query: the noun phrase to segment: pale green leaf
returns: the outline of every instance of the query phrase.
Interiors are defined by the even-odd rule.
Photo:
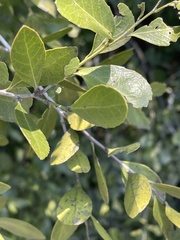
[[[79,138],[76,132],[70,129],[70,130],[65,133],[62,138],[57,145],[51,156],[51,165],[55,165],[63,163],[70,159],[78,150],[79,148]]]
[[[173,27],[170,27],[168,26],[164,23],[162,18],[157,18],[151,22],[147,27],[147,25],[140,28],[129,35],[135,37],[136,37],[155,45],[160,46],[169,46],[170,44],[170,42],[176,42],[179,37],[179,34],[176,34],[176,30],[178,29],[173,29]]]
[[[9,76],[8,69],[5,63],[4,62],[0,62],[0,89],[4,89],[7,88],[7,87],[9,83]]]
[[[89,172],[90,168],[90,164],[88,159],[86,155],[80,150],[78,150],[66,163],[69,169],[70,169],[75,172],[80,173],[85,173]]]
[[[58,31],[48,35],[46,37],[42,38],[43,42],[46,43],[50,42],[54,40],[56,40],[63,37],[64,36],[73,29],[71,28],[73,27],[69,27],[62,29]]]
[[[78,70],[79,64],[80,62],[78,57],[74,58],[72,58],[69,63],[69,64],[65,66],[64,70],[65,74],[65,76],[69,76],[76,72],[77,68]]]
[[[0,134],[0,146],[6,146],[9,142],[8,138],[5,136]]]
[[[76,47],[59,47],[61,48],[57,48],[51,49],[46,51],[46,59],[43,70],[42,75],[40,82],[40,85],[49,85],[56,84],[63,80],[65,76],[64,69],[65,66],[69,64],[70,60],[75,57],[76,57],[76,51],[77,51]]]
[[[37,126],[30,116],[27,113],[24,109],[20,103],[18,103],[15,109],[15,114],[17,122],[17,123],[23,134],[38,157],[42,160],[45,158],[46,158],[49,153],[49,145],[46,139],[46,138],[42,132]]]
[[[77,80],[73,78],[69,78],[67,79],[66,79],[60,82],[59,85],[60,86],[63,88],[65,88],[69,90],[72,90],[78,92],[86,92],[86,89],[80,86],[78,81],[75,81]]]
[[[2,210],[6,205],[8,199],[6,197],[2,196],[0,196],[0,211],[2,211]]]
[[[9,141],[8,140],[6,136],[7,131],[8,123],[0,120],[0,146],[3,146],[7,145]]]
[[[121,94],[117,91],[110,87],[108,87],[103,85],[99,85],[92,88],[88,91],[79,97],[79,99],[71,106],[71,110],[77,114],[82,118],[91,123],[105,128],[113,128],[123,123],[126,117],[127,111],[127,105],[125,100]]]
[[[59,206],[57,212],[57,216],[59,220],[65,224],[70,225],[79,225],[83,223],[91,216],[92,208],[92,202],[90,198],[89,197],[79,185],[77,185],[72,189],[64,194],[59,203]]]
[[[172,140],[173,144],[177,146],[180,146],[180,129],[178,129],[173,135]]]
[[[44,112],[42,116],[39,120],[37,124],[37,125],[41,130],[44,134],[46,138],[48,138],[52,132],[55,126],[57,118],[57,111],[52,107],[48,108],[47,108],[45,112]]]
[[[119,53],[115,54],[112,56],[110,56],[110,58],[103,60],[105,61],[100,62],[100,65],[116,65],[120,66],[124,65],[132,56],[133,54],[133,50],[131,47],[130,49],[122,51]]]
[[[17,88],[24,87],[22,88],[26,87],[30,87],[30,85],[26,83],[16,74],[15,74],[13,78],[13,79],[8,87],[8,91],[10,91],[14,88]]]
[[[0,234],[0,240],[5,240],[3,236]]]
[[[175,186],[170,185],[161,183],[153,183],[152,181],[151,185],[154,186],[152,187],[158,190],[166,193],[170,195],[179,199],[180,199],[180,188]]]
[[[0,120],[2,120],[6,122],[16,122],[14,111],[17,104],[17,102],[12,98],[4,96],[0,96],[0,106],[1,104],[0,111]],[[26,98],[28,99],[23,99],[21,102],[22,107],[27,111],[25,112],[29,112],[29,109],[32,105],[32,98]],[[21,87],[13,89],[10,91],[7,92],[11,92],[15,94],[30,94],[30,91],[26,88],[19,88]]]
[[[38,87],[42,72],[45,60],[45,50],[44,45],[37,32],[27,26],[23,26],[19,31],[16,36],[13,42],[11,50],[11,58],[13,66],[15,70],[15,72],[22,80],[23,81],[36,89]]]
[[[155,219],[159,225],[162,231],[167,238],[168,239],[169,239],[169,235],[170,231],[173,231],[174,229],[174,227],[170,220],[168,219],[165,213],[165,207],[155,196],[154,198],[153,215]]]
[[[94,145],[92,145],[93,150],[93,154],[94,166],[97,180],[99,191],[104,202],[107,204],[109,203],[109,195],[107,186],[105,177],[99,162],[97,157],[95,153]]]
[[[91,215],[91,218],[94,226],[97,231],[101,237],[105,240],[112,240],[112,239],[108,233],[107,232],[97,220]]]
[[[45,238],[45,236],[36,228],[30,224],[26,222],[19,220],[11,218],[1,217],[0,220],[0,227],[6,230],[11,233],[20,237],[28,238],[29,239],[44,240]]]
[[[70,125],[72,129],[76,130],[77,131],[81,131],[89,128],[95,125],[91,124],[78,116],[76,113],[69,113],[68,118],[67,118]]]
[[[171,231],[170,232],[170,240],[179,240],[180,238],[180,228],[176,228],[175,230]]]
[[[56,7],[53,0],[31,0],[37,7],[53,16],[54,17],[56,17]]]
[[[152,193],[150,184],[149,183],[147,178],[141,174],[136,174],[138,173],[132,174],[130,174],[129,172],[128,177],[126,188],[124,201],[125,209],[127,213],[131,218],[135,218],[140,212],[142,212],[149,203],[151,196]]]
[[[167,204],[166,203],[165,211],[166,215],[171,222],[179,228],[180,228],[180,213],[175,210],[172,208]]]
[[[78,227],[78,225],[66,225],[60,221],[58,220],[57,220],[54,226],[52,231],[50,240],[68,240],[71,235],[75,232]]]
[[[157,82],[153,82],[151,85],[152,91],[153,93],[153,97],[158,97],[163,95],[166,91],[166,87],[168,86],[164,83]]]
[[[128,124],[138,128],[139,129],[145,129],[150,130],[150,119],[146,117],[145,113],[140,109],[134,108],[130,103],[128,107],[127,124]]]
[[[113,15],[109,7],[104,0],[97,0],[99,1],[90,0],[86,1],[82,0],[56,0],[56,2],[57,8],[61,15],[66,18],[70,21],[82,28],[88,29],[100,34],[106,37],[111,38],[115,27],[114,22]]]
[[[2,182],[0,182],[0,194],[2,194],[7,191],[11,188],[10,186]]]
[[[152,91],[150,86],[146,79],[141,75],[135,71],[119,66],[113,65],[107,66],[109,65],[105,66],[99,66],[97,67],[85,68],[77,72],[77,75],[80,75],[84,79],[86,83],[89,88],[95,85],[102,83],[112,87],[118,91],[123,95],[125,96],[128,102],[132,103],[135,108],[138,108],[147,107],[148,104],[151,99],[152,101]]]
[[[129,154],[135,151],[140,147],[140,143],[138,142],[131,144],[126,146],[113,148],[108,148],[108,157],[114,155],[119,154],[117,153],[126,152],[124,153]]]
[[[139,16],[138,19],[142,18],[144,16],[145,10],[145,2],[143,2],[137,5],[137,6],[140,10],[141,11]]]

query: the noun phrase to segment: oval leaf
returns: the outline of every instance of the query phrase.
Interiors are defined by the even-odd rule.
[[[0,182],[0,194],[2,194],[7,191],[11,188],[10,186],[2,182]]]
[[[158,183],[151,183],[151,184],[153,187],[154,188],[158,190],[166,193],[170,195],[179,199],[180,199],[180,188],[178,187],[166,184]]]
[[[12,63],[16,73],[22,80],[23,81],[36,89],[37,89],[41,76],[45,60],[45,50],[44,45],[38,34],[32,29],[27,26],[23,26],[19,31],[14,40],[12,46],[11,53],[11,57]]]
[[[112,240],[112,238],[110,236],[98,221],[91,215],[91,218],[95,228],[101,237],[105,240]]]
[[[108,148],[108,157],[113,156],[111,155],[115,155],[119,153],[124,152],[127,154],[129,154],[135,151],[140,147],[140,143],[138,142],[131,144],[126,146],[114,148]]]
[[[153,82],[152,84],[151,82],[152,93],[153,91],[153,97],[158,97],[163,95],[166,91],[166,89],[167,85],[164,83],[157,82]]]
[[[90,168],[89,160],[88,159],[86,155],[80,150],[78,150],[66,163],[68,167],[69,168],[73,171],[79,173],[85,173],[89,172]]]
[[[18,126],[34,151],[41,160],[42,160],[47,157],[47,156],[49,153],[49,145],[46,139],[46,138],[40,129],[37,127],[35,123],[23,108],[19,102],[18,103],[15,109],[15,114]]]
[[[175,210],[168,205],[166,205],[165,210],[166,215],[171,222],[179,228],[180,228],[180,213]]]
[[[61,222],[62,221],[57,220],[54,226],[52,231],[50,240],[68,240],[71,235],[75,232],[78,227],[77,225],[66,225]]]
[[[51,156],[51,165],[55,165],[60,164],[65,162],[77,152],[79,148],[79,138],[76,132],[70,129],[70,130],[65,133],[62,138],[57,145],[55,150],[54,151]]]
[[[56,0],[56,2],[57,8],[61,15],[80,27],[83,28],[89,29],[106,37],[111,38],[112,38],[112,34],[115,28],[114,23],[113,15],[109,7],[104,0],[97,0],[99,1],[90,0],[86,1],[82,0]]]
[[[125,209],[127,213],[131,218],[135,218],[138,214],[144,210],[144,209],[149,203],[151,196],[152,193],[150,184],[149,183],[147,178],[140,174],[128,174],[127,186],[126,187],[125,196],[124,201]]]
[[[76,113],[82,118],[91,123],[105,128],[113,128],[119,125],[124,122],[125,119],[127,114],[127,105],[125,100],[121,94],[112,88],[106,86],[100,85],[92,88],[81,96],[71,107],[71,110]]]
[[[92,202],[90,198],[89,197],[80,186],[76,186],[68,192],[61,198],[58,209],[57,214],[58,219],[65,224],[70,225],[79,225],[83,223],[90,217],[92,210]]]
[[[75,113],[70,113],[68,116],[68,121],[72,129],[76,130],[77,131],[81,131],[91,127],[94,126],[94,125],[88,122],[81,118]]]
[[[31,239],[44,240],[45,238],[45,236],[36,228],[30,224],[23,221],[11,218],[0,217],[0,227],[20,237]]]

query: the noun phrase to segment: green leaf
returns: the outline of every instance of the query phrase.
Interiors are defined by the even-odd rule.
[[[57,212],[57,216],[59,220],[65,224],[70,225],[79,225],[83,223],[90,217],[92,210],[92,202],[90,198],[89,197],[79,185],[77,185],[72,189],[64,194],[65,195],[61,198]]]
[[[88,91],[79,97],[79,99],[71,106],[71,110],[76,113],[82,118],[91,123],[105,128],[113,128],[123,123],[126,117],[127,111],[127,105],[125,100],[121,94],[112,88],[103,85],[99,85],[92,88]]]
[[[36,125],[35,123],[27,113],[24,109],[20,103],[18,103],[15,109],[15,114],[18,126],[34,151],[38,157],[42,160],[47,157],[47,156],[49,153],[49,145],[46,139],[46,138],[42,132]]]
[[[0,182],[0,194],[2,194],[7,191],[11,188],[10,186],[2,182]]]
[[[88,29],[100,34],[106,37],[111,39],[112,38],[112,34],[115,28],[114,23],[113,15],[109,7],[104,0],[97,0],[99,1],[90,0],[86,1],[82,0],[56,0],[56,2],[57,8],[61,15],[66,18],[70,21],[82,28]]]
[[[76,72],[77,68],[78,70],[79,64],[80,62],[78,57],[74,58],[72,58],[69,63],[69,64],[65,66],[64,70],[65,74],[65,76],[69,76]]]
[[[3,236],[0,234],[0,240],[5,240]]]
[[[16,73],[21,79],[23,81],[36,89],[38,87],[42,72],[45,60],[45,50],[44,45],[38,34],[32,29],[27,26],[23,26],[19,31],[16,36],[13,42],[11,52],[11,57],[12,63]]]
[[[2,209],[6,207],[7,202],[7,198],[2,196],[0,196],[0,211],[4,210]]]
[[[17,102],[12,98],[4,96],[0,96],[0,106],[1,104],[0,111],[0,120],[2,120],[6,122],[16,122],[14,111],[17,104]],[[28,99],[24,99],[21,101],[22,107],[27,111],[25,112],[29,112],[29,109],[32,105],[32,98],[26,98]],[[11,92],[17,94],[30,94],[30,91],[26,88],[16,88],[7,92]]]
[[[80,150],[78,150],[66,163],[69,169],[70,169],[75,172],[80,173],[85,173],[89,172],[90,168],[90,166],[89,161],[86,155]]]
[[[24,87],[22,88],[26,87],[30,87],[30,85],[26,83],[16,74],[15,74],[13,78],[13,79],[8,87],[8,91],[10,91],[14,88],[15,88]]]
[[[180,229],[179,228],[173,231],[168,232],[170,233],[170,240],[179,240],[180,238]]]
[[[0,89],[4,89],[7,88],[7,87],[9,83],[9,76],[8,69],[5,63],[4,62],[0,62]]]
[[[130,103],[129,105],[128,109],[127,122],[128,124],[138,128],[139,129],[145,129],[150,130],[150,119],[146,117],[144,112],[140,109],[134,108]]]
[[[41,78],[40,85],[49,85],[56,84],[63,80],[65,76],[64,69],[65,66],[69,64],[70,60],[75,57],[76,57],[76,53],[77,51],[76,47],[59,47],[61,48],[57,48],[51,49],[46,51],[46,59]]]
[[[112,240],[112,238],[110,236],[98,221],[91,215],[91,218],[95,228],[101,237],[105,240]]]
[[[17,236],[26,238],[31,239],[44,240],[45,238],[45,236],[36,228],[30,224],[23,221],[11,218],[0,217],[0,227],[4,229],[13,234],[17,235]]]
[[[69,113],[68,118],[67,118],[70,125],[72,129],[73,129],[77,131],[81,131],[91,127],[95,125],[91,124],[78,116],[76,113]]]
[[[48,138],[52,132],[55,126],[57,118],[57,111],[52,107],[48,108],[47,108],[45,112],[44,112],[42,116],[39,120],[37,124],[37,125],[41,130],[44,134],[46,138]]]
[[[166,203],[165,211],[166,215],[171,222],[179,228],[180,228],[180,213],[175,210],[172,208],[167,204]]]
[[[50,41],[56,40],[63,37],[64,36],[72,30],[72,27],[68,27],[63,29],[62,29],[58,31],[48,35],[46,37],[42,38],[43,42],[45,43],[52,42]]]
[[[109,195],[107,186],[105,177],[100,165],[100,164],[97,157],[95,153],[94,145],[92,145],[93,153],[94,166],[97,180],[99,191],[104,202],[107,204],[109,203]]]
[[[54,165],[61,164],[67,161],[68,160],[78,151],[79,147],[79,138],[76,132],[70,129],[70,130],[65,133],[62,138],[57,145],[51,156],[51,165]]]
[[[54,0],[31,0],[37,7],[53,16],[54,17],[56,17],[56,7],[53,1]]]
[[[78,92],[78,91],[81,92],[86,92],[86,89],[80,86],[78,81],[75,80],[77,79],[71,78],[69,80],[67,79],[60,82],[59,85],[60,86],[63,88],[67,88],[66,89]]]
[[[9,141],[8,140],[6,136],[7,131],[8,123],[0,120],[0,146],[3,146],[7,145]]]
[[[165,235],[167,239],[169,239],[169,235],[170,231],[173,231],[174,229],[174,227],[170,220],[168,219],[165,213],[165,207],[155,196],[154,198],[153,215],[155,219],[159,225],[162,231]]]
[[[76,73],[79,75],[84,79],[86,83],[89,88],[95,85],[102,83],[112,87],[118,91],[123,95],[125,96],[128,102],[132,103],[135,108],[138,108],[147,107],[148,104],[151,99],[152,101],[152,93],[151,88],[149,84],[145,78],[135,71],[119,66],[113,65],[109,65],[111,66],[102,66],[87,68],[85,68]]]
[[[115,54],[109,58],[104,60],[105,61],[100,62],[100,65],[116,65],[121,66],[125,64],[132,56],[133,54],[133,50],[132,48],[127,50],[122,51],[119,53]]]
[[[167,84],[166,86],[166,84],[157,82],[153,82],[151,85],[152,90],[153,94],[153,97],[157,97],[162,96],[166,91]]]
[[[138,173],[132,174],[129,173],[128,176],[127,184],[126,188],[124,201],[125,209],[127,213],[131,218],[135,218],[140,212],[142,212],[149,203],[151,196],[152,193],[150,184],[149,183],[147,178],[141,174],[136,174]]]
[[[155,45],[160,46],[169,46],[170,44],[170,42],[176,42],[179,37],[179,34],[176,34],[176,32],[174,28],[168,26],[164,23],[162,18],[157,18],[151,22],[148,27],[147,25],[140,28],[130,34],[130,36],[136,37]]]
[[[158,190],[166,193],[170,195],[179,199],[180,199],[180,188],[175,186],[170,185],[161,183],[153,183],[152,181],[151,185],[154,186],[152,187]]]
[[[129,154],[135,151],[140,147],[140,143],[138,142],[131,144],[126,146],[113,148],[108,148],[108,157],[113,156],[111,155],[115,155],[119,153],[124,152],[127,154]]]
[[[78,227],[78,225],[66,225],[61,222],[62,221],[57,220],[54,226],[52,231],[50,240],[68,240],[76,230]]]

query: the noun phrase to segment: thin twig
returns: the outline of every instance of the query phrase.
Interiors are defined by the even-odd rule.
[[[0,36],[0,41],[3,45],[5,47],[4,50],[8,52],[10,52],[11,51],[11,47],[8,43],[2,36],[1,34]]]
[[[89,229],[88,222],[86,221],[83,223],[85,224],[86,232],[86,236],[87,240],[90,240]]]

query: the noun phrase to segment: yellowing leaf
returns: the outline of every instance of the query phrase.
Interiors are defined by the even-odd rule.
[[[131,144],[126,146],[114,148],[108,148],[108,157],[114,155],[119,154],[117,153],[126,152],[124,153],[129,154],[135,151],[140,147],[140,143],[138,142]]]
[[[91,215],[91,218],[93,222],[95,228],[101,237],[105,240],[112,240],[112,238],[110,236],[98,221]]]
[[[166,215],[172,223],[178,227],[179,229],[180,227],[180,213],[175,210],[168,205],[166,205],[165,210]]]
[[[89,172],[90,168],[89,160],[88,159],[86,155],[80,150],[78,150],[66,163],[69,168],[73,171],[79,173],[85,173]]]
[[[110,9],[104,0],[97,0],[99,1],[90,0],[86,1],[82,0],[56,0],[56,2],[57,8],[61,15],[66,18],[70,21],[82,28],[85,28],[91,30],[104,36],[110,38],[112,38],[112,34],[114,30],[115,27],[114,22],[113,15]]]
[[[11,188],[10,186],[2,182],[0,182],[0,194],[2,194],[7,191]]]
[[[23,221],[11,218],[1,217],[0,220],[0,227],[20,237],[31,239],[44,240],[45,238],[45,236],[36,228],[30,224]]]
[[[128,215],[132,218],[136,217],[139,213],[143,211],[144,209],[148,204],[150,200],[151,196],[152,193],[150,184],[149,183],[147,178],[140,174],[130,174],[129,172],[126,188],[125,197],[124,199],[125,209]]]
[[[70,225],[79,225],[83,223],[90,217],[92,210],[92,203],[90,198],[89,197],[80,186],[76,185],[74,188],[67,192],[65,194],[61,199],[59,203],[59,208],[58,206],[57,215],[58,219],[65,224]]]
[[[18,126],[34,151],[38,157],[42,160],[47,157],[47,156],[49,153],[49,145],[46,139],[46,138],[42,132],[36,125],[35,123],[23,108],[20,103],[18,103],[15,109],[15,114]]]
[[[12,63],[16,73],[21,79],[23,81],[36,89],[37,89],[41,76],[45,60],[45,50],[44,45],[38,34],[32,29],[27,26],[23,26],[19,31],[14,40],[12,46],[11,53],[11,57]]]
[[[70,113],[68,116],[68,121],[72,129],[76,130],[77,131],[81,131],[91,127],[95,125],[91,124],[78,116],[76,113]]]
[[[154,186],[152,187],[158,190],[166,193],[170,195],[179,199],[180,199],[180,188],[175,186],[170,185],[161,183],[153,183],[152,181],[151,185]]]
[[[60,164],[65,162],[77,152],[79,148],[79,138],[76,132],[70,129],[70,130],[65,133],[62,138],[57,145],[55,150],[53,152],[51,156],[51,165],[55,165]]]
[[[121,94],[112,88],[103,85],[99,85],[92,88],[88,91],[79,97],[79,99],[71,106],[71,110],[80,116],[80,117],[93,124],[99,126],[106,128],[113,128],[123,123],[126,117],[127,111],[127,105],[125,100]]]
[[[68,240],[71,235],[75,232],[78,227],[78,225],[67,225],[62,223],[61,221],[57,220],[54,226],[52,231],[50,240]]]

